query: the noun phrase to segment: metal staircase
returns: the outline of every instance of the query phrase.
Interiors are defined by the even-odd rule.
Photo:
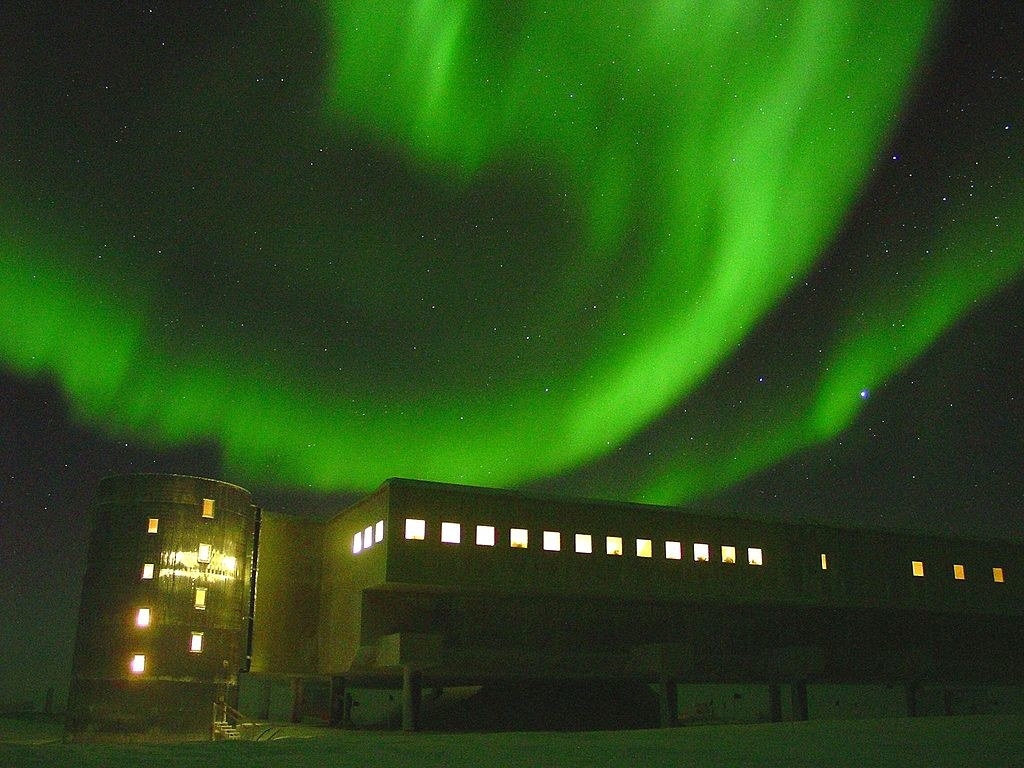
[[[243,723],[250,724],[242,714],[229,705],[223,702],[214,702],[213,709],[212,736],[213,740],[239,740],[243,738],[240,727]]]

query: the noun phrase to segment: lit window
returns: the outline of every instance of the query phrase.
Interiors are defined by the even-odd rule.
[[[154,534],[158,532],[159,522],[159,518],[149,518],[147,532],[151,534]]]
[[[425,540],[425,521],[421,519],[406,519],[405,524],[405,538],[408,540]]]
[[[721,547],[722,553],[722,563],[734,564],[736,561],[736,550],[734,546],[725,545]]]
[[[140,674],[144,672],[146,667],[146,658],[144,654],[134,654],[130,663],[130,671],[134,674]]]
[[[155,567],[153,563],[147,563],[143,566],[141,579],[148,580],[153,579],[154,575],[154,569]]]
[[[235,556],[224,556],[222,559],[222,570],[226,573],[234,573],[236,566],[237,562]]]
[[[353,537],[353,543],[352,550],[355,555],[361,552],[363,548],[363,536],[362,531],[357,531]]]
[[[913,576],[918,577],[924,577],[924,565],[922,561],[916,561],[912,561],[912,572]]]
[[[828,570],[828,559],[826,553],[821,553],[820,558],[821,570]]]
[[[606,539],[606,553],[609,555],[621,556],[623,551],[622,548],[622,538],[617,536],[608,536]]]
[[[965,569],[963,564],[953,564],[953,574],[955,580],[965,580]]]
[[[665,555],[666,559],[681,560],[681,543],[678,541],[666,541],[665,546]]]
[[[544,531],[542,545],[544,550],[549,551],[560,551],[561,545],[561,539],[560,532],[554,531]]]
[[[202,517],[206,519],[210,519],[214,518],[214,499],[204,498],[202,502]]]
[[[191,632],[190,648],[190,652],[195,653],[200,653],[203,649],[203,632]]]
[[[486,525],[478,525],[476,528],[476,544],[482,546],[494,546],[496,539],[496,532],[494,526]]]
[[[461,524],[453,522],[441,522],[441,541],[444,543],[455,544],[459,544],[461,540]]]
[[[513,548],[527,548],[528,544],[528,533],[527,529],[513,528],[510,531],[510,546]]]
[[[209,563],[211,558],[211,545],[202,543],[198,546],[197,561],[200,563]]]
[[[151,620],[151,609],[147,607],[137,609],[136,626],[141,627],[146,627],[150,626]]]
[[[206,604],[207,588],[203,587],[197,587],[195,591],[194,607],[198,610],[205,610]]]
[[[637,557],[646,558],[652,557],[652,541],[649,539],[636,539],[636,553]]]
[[[575,551],[578,553],[589,554],[593,553],[592,535],[577,533],[575,536]]]
[[[710,559],[710,554],[709,545],[704,543],[695,543],[693,547],[693,556],[695,561],[700,562],[708,562]]]
[[[748,548],[748,565],[759,566],[763,565],[763,554],[761,548]]]
[[[993,575],[993,581],[996,583],[1004,583],[1004,573],[1002,567],[993,567],[992,571]]]
[[[379,520],[375,525],[374,542],[379,543],[383,541],[384,529],[384,520]]]

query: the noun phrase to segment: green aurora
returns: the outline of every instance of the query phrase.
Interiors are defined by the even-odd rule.
[[[390,475],[511,487],[577,470],[628,443],[684,403],[811,274],[842,229],[900,116],[943,13],[934,3],[806,0],[750,10],[747,3],[684,1],[566,4],[424,0],[401,3],[335,2],[296,18],[266,10],[221,55],[137,74],[133,89],[75,100],[55,100],[56,74],[4,116],[0,180],[0,358],[19,375],[54,375],[82,421],[159,445],[215,440],[234,478],[328,491],[366,490]],[[779,367],[786,395],[751,403],[726,422],[704,423],[702,439],[665,446],[636,473],[592,492],[661,503],[680,502],[722,487],[841,433],[857,417],[863,397],[900,372],[973,307],[1017,278],[1024,267],[1024,172],[1006,168],[1006,143],[950,153],[949,167],[996,180],[953,214],[924,210],[920,230],[856,276],[855,286],[812,335],[816,359]]]

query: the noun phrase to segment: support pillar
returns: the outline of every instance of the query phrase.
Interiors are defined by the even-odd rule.
[[[918,683],[915,681],[907,681],[905,685],[906,705],[907,717],[918,717],[917,699]]]
[[[301,722],[305,708],[305,688],[303,679],[298,677],[291,678],[292,698],[292,709],[290,719],[291,723],[297,723]]]
[[[659,698],[660,712],[660,725],[664,728],[677,726],[679,720],[677,686],[674,680],[666,679],[662,679],[660,686],[660,694]]]
[[[781,684],[774,682],[769,684],[768,688],[769,700],[769,721],[775,723],[782,721],[782,701]]]
[[[329,723],[331,727],[344,727],[348,725],[348,714],[346,704],[346,682],[344,677],[340,676],[332,676],[330,684],[330,716]]]
[[[792,682],[791,687],[791,698],[793,715],[793,719],[797,721],[805,721],[809,719],[808,707],[807,680],[797,680]]]
[[[419,731],[422,694],[422,676],[419,671],[407,666],[403,668],[402,711],[402,731]]]

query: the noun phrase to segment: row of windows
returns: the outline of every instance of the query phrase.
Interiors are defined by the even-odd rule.
[[[924,562],[919,560],[913,560],[911,563],[911,572],[914,577],[923,578],[925,575],[925,569]],[[967,579],[966,570],[964,565],[956,562],[952,567],[952,573],[955,580],[961,581]],[[1005,583],[1005,576],[1003,567],[992,567],[992,579],[994,583]]]
[[[141,653],[133,654],[129,662],[129,669],[132,674],[139,675],[143,674],[146,670],[147,666],[147,658],[145,654]],[[192,631],[190,635],[188,647],[189,652],[197,654],[202,653],[204,649],[204,632]]]
[[[205,610],[207,606],[208,589],[205,587],[195,587],[193,595],[193,605],[196,610]],[[136,613],[136,626],[142,628],[149,627],[152,622],[152,609],[148,607],[139,607]]]
[[[384,520],[379,520],[374,526],[368,526],[363,530],[354,533],[352,550],[355,555],[364,550],[368,549],[375,544],[383,541],[384,535]]]
[[[215,503],[213,499],[203,498],[201,504],[201,517],[204,519],[213,519],[215,515]],[[152,518],[148,518],[147,533],[152,534],[158,533],[159,529],[159,518]]]
[[[445,521],[440,524],[440,542],[447,544],[462,544],[462,523]],[[497,528],[490,525],[476,525],[475,530],[475,543],[479,546],[497,546]],[[594,552],[595,538],[601,539],[588,533],[574,533],[572,539],[573,552],[590,555]],[[426,540],[426,520],[409,518],[405,522],[405,538],[409,540]],[[541,534],[541,549],[548,551],[561,551],[563,547],[563,533],[558,531],[544,530]],[[530,544],[529,530],[522,528],[510,528],[508,541],[511,548],[528,548]],[[609,535],[604,537],[604,550],[607,555],[622,556],[625,550],[624,538],[620,536]],[[646,538],[635,538],[635,556],[642,558],[654,558],[654,540]],[[693,561],[708,563],[711,559],[711,544],[696,542],[692,546]],[[683,556],[683,544],[679,541],[664,541],[664,558],[672,560],[681,560]],[[747,547],[746,560],[749,565],[763,566],[763,550],[757,547]],[[738,556],[736,546],[722,545],[719,549],[722,563],[736,563]]]

